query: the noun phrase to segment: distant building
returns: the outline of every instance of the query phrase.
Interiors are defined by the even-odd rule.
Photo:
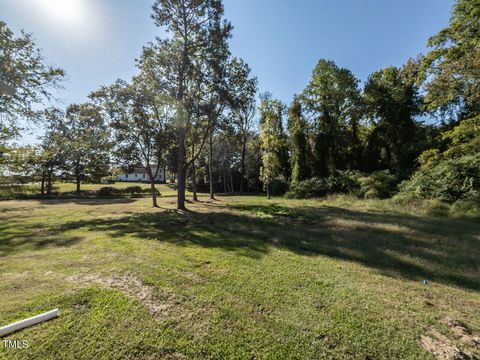
[[[117,177],[116,181],[121,182],[142,182],[149,183],[150,181],[146,169],[141,167],[134,167],[136,168],[123,169],[121,173]],[[159,168],[157,176],[155,179],[155,183],[165,183],[165,169]],[[152,167],[152,172],[154,175],[156,171],[156,167]]]

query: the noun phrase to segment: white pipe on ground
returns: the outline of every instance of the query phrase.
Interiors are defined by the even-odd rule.
[[[4,326],[0,328],[0,337],[4,337],[4,336],[23,329],[37,324],[42,322],[47,321],[59,316],[59,309],[55,309],[48,312],[26,319]]]

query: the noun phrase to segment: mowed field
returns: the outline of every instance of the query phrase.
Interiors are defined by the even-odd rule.
[[[188,204],[189,212],[176,212],[173,196],[160,198],[160,209],[151,209],[149,199],[17,200],[0,202],[0,326],[59,307],[61,317],[5,337],[29,341],[28,349],[0,349],[0,358],[11,359],[216,359],[227,358],[250,359],[261,358],[328,359],[427,359],[460,352],[467,356],[480,355],[480,255],[480,226],[478,222],[433,216],[393,206],[389,201],[359,200],[344,196],[306,201],[253,197],[219,197],[218,201]]]

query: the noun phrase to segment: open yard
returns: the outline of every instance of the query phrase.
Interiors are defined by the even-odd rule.
[[[385,201],[362,201],[347,197],[337,197],[322,201],[268,200],[258,197],[221,197],[214,203],[202,202],[190,205],[187,213],[176,212],[173,198],[165,197],[160,200],[161,209],[150,209],[150,199],[131,199],[37,200],[0,202],[0,317],[2,325],[58,307],[62,313],[59,318],[11,335],[8,339],[29,340],[29,349],[1,349],[0,357],[8,359],[50,359],[271,358],[296,358],[421,359],[434,357],[424,349],[443,354],[454,353],[456,347],[466,355],[479,354],[480,316],[480,223],[441,217],[411,215]]]

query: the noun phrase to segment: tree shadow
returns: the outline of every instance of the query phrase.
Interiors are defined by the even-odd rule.
[[[72,246],[83,238],[64,235],[68,231],[75,230],[107,233],[112,239],[132,236],[149,241],[167,242],[183,247],[194,246],[219,249],[254,259],[260,259],[275,248],[280,248],[305,256],[323,256],[355,262],[369,267],[389,276],[404,278],[417,281],[425,278],[434,281],[480,291],[480,224],[460,221],[447,218],[420,217],[404,214],[358,211],[328,206],[295,208],[277,204],[261,205],[248,205],[238,204],[228,207],[202,203],[202,212],[192,211],[182,212],[170,209],[141,213],[122,211],[121,217],[109,218],[97,218],[67,222],[60,225],[22,225],[22,220],[11,219],[10,224],[0,224],[0,255],[21,250],[28,246],[38,249],[49,246]],[[109,199],[100,204],[97,199],[95,205],[110,204]]]
[[[293,251],[325,255],[357,262],[375,268],[388,275],[406,277],[413,280],[428,279],[480,291],[480,224],[445,218],[423,217],[394,213],[357,211],[329,206],[293,208],[277,204],[263,205],[239,205],[232,206],[245,213],[267,215],[266,221],[273,221],[283,228],[282,245]]]
[[[54,247],[61,247],[72,246],[84,239],[80,236],[69,236],[60,233],[55,229],[52,230],[51,227],[39,224],[23,225],[18,222],[12,223],[4,223],[0,225],[0,256],[4,256],[22,251],[40,250],[45,248]]]
[[[97,206],[116,204],[129,204],[138,201],[138,198],[97,198],[52,198],[51,199],[45,198],[34,199],[44,205],[55,205],[64,203],[66,204],[70,203],[78,205],[99,205]]]
[[[275,204],[271,205],[240,205],[219,211],[217,206],[212,213],[170,210],[154,213],[141,213],[114,219],[96,219],[71,222],[56,228],[58,232],[77,229],[108,232],[113,239],[129,235],[152,241],[168,242],[180,246],[197,246],[220,249],[258,260],[275,247],[306,256],[326,256],[356,262],[375,269],[389,276],[407,278],[411,280],[426,279],[480,291],[480,270],[478,260],[480,256],[480,225],[450,219],[424,218],[402,214],[363,212],[331,207],[309,208],[292,208]]]

